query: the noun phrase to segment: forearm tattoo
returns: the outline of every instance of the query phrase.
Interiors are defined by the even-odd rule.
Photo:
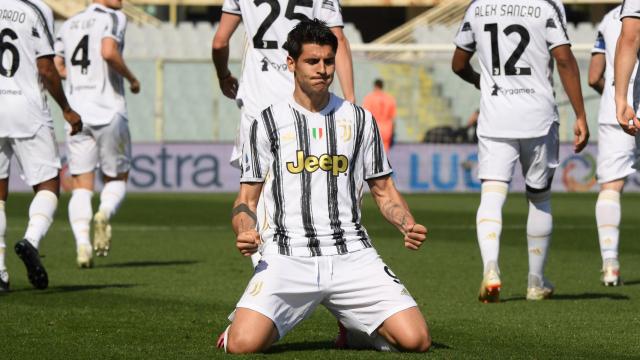
[[[242,213],[244,213],[252,219],[254,223],[257,223],[257,217],[256,213],[249,208],[245,203],[242,203],[233,208],[232,213],[232,218]]]
[[[409,220],[410,215],[408,211],[401,205],[395,202],[390,200],[382,204],[381,211],[384,217],[399,228],[404,229]]]

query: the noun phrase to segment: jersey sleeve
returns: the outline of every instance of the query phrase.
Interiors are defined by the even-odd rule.
[[[592,54],[604,54],[606,50],[606,45],[604,35],[604,30],[606,18],[599,24],[597,31],[596,39],[593,47],[591,51]]]
[[[47,8],[41,8],[42,11],[38,12],[31,34],[32,40],[34,44],[34,48],[36,53],[36,57],[41,57],[54,55],[53,18],[53,14],[51,10]]]
[[[271,149],[270,142],[267,135],[262,120],[254,119],[250,128],[249,139],[242,146],[241,173],[241,177],[240,182],[264,182],[272,161]]]
[[[471,22],[472,20],[472,13],[473,5],[470,5],[463,19],[459,29],[455,37],[454,42],[455,46],[469,52],[476,52],[476,41]]]
[[[363,143],[364,147],[363,155],[364,167],[364,178],[367,180],[387,175],[393,172],[388,160],[377,124],[370,112],[366,111],[366,119]]]
[[[341,9],[341,4],[340,6],[339,0],[320,0],[316,6],[315,17],[320,20],[326,23],[327,27],[343,27],[344,25]]]
[[[241,9],[239,0],[224,0],[222,7],[222,11],[228,13],[239,15],[241,15]]]
[[[629,17],[640,18],[640,0],[625,0],[622,5],[620,16],[620,19],[624,19],[625,17]]]
[[[114,11],[107,14],[109,18],[106,26],[102,36],[104,38],[111,37],[119,43],[123,43],[126,30],[127,22],[126,16],[120,11]]]
[[[547,45],[549,50],[562,45],[570,45],[571,43],[568,36],[566,19],[564,9],[562,4],[552,0],[547,2],[549,9],[547,12],[547,18],[545,27],[546,29],[546,37]]]
[[[58,30],[58,32],[55,39],[54,48],[55,55],[59,56],[63,58],[65,57],[65,52],[63,38],[63,32],[66,25],[66,23],[65,22]]]

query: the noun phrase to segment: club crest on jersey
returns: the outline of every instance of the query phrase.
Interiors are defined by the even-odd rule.
[[[323,135],[323,128],[312,128],[311,131],[313,139],[318,140],[322,139]]]
[[[338,126],[341,131],[341,137],[344,142],[349,142],[352,138],[352,128],[350,123],[346,120],[339,120],[338,122]]]
[[[348,168],[349,161],[347,157],[343,155],[336,155],[324,154],[318,157],[314,155],[305,156],[304,151],[298,150],[296,153],[296,161],[286,162],[287,170],[293,174],[298,174],[304,171],[312,173],[319,169],[332,174],[333,176],[337,176],[342,173],[345,173]]]

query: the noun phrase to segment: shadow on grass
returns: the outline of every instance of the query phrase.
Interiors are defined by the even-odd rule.
[[[270,354],[271,353],[280,353],[292,351],[303,351],[326,350],[337,350],[333,341],[317,341],[315,342],[300,342],[284,344],[277,344],[272,347],[264,353]],[[448,345],[440,343],[434,342],[432,344],[431,350],[436,350],[451,349]],[[371,349],[362,349],[362,351],[374,351]],[[353,350],[347,349],[353,351],[360,351],[358,350]]]
[[[640,285],[640,280],[638,279],[634,280],[628,281],[623,281],[623,285],[628,286]]]
[[[62,293],[77,292],[94,290],[111,289],[126,289],[135,287],[140,285],[136,284],[101,284],[99,285],[96,284],[92,285],[64,285],[51,287],[45,291],[39,292],[38,293],[43,295],[48,294]]]
[[[631,300],[628,296],[620,294],[604,293],[584,293],[580,294],[556,294],[546,301],[550,301],[557,300],[561,301],[564,300],[597,300],[601,299],[616,300]],[[518,296],[499,300],[500,302],[525,301],[526,297],[522,296]]]
[[[185,265],[193,265],[198,263],[201,261],[189,260],[174,260],[172,261],[136,261],[120,263],[113,263],[101,265],[95,267],[110,268],[126,268],[149,267],[172,266]]]

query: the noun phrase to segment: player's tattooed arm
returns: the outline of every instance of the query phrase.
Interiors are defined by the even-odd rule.
[[[254,210],[253,210],[245,203],[242,203],[235,205],[232,211],[232,219],[238,218],[239,223],[240,221],[240,228],[241,232],[246,230],[255,229],[255,225],[257,224],[257,216]]]
[[[232,212],[232,225],[233,229],[236,234],[236,246],[243,256],[249,256],[257,251],[261,241],[260,236],[256,229],[257,222],[256,209],[263,185],[262,183],[241,183],[239,192],[234,204]]]
[[[405,247],[416,251],[422,244],[426,238],[427,230],[423,225],[417,223],[412,215],[406,202],[402,196],[397,190],[390,176],[384,176],[379,178],[368,180],[372,195],[385,219],[396,227],[403,234]]]

